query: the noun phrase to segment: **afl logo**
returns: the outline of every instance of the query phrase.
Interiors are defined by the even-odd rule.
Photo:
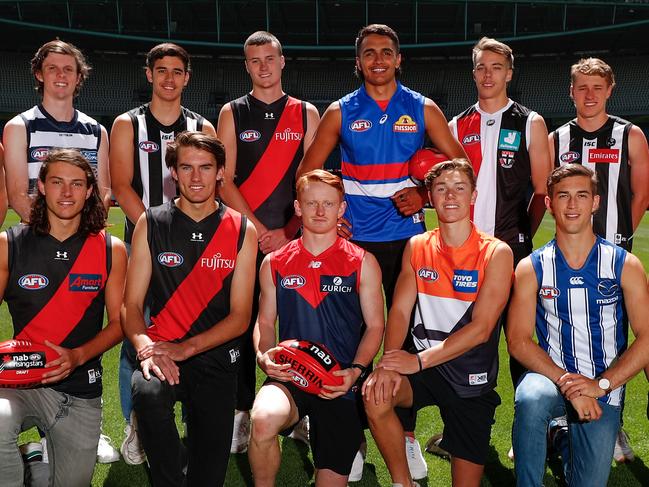
[[[39,290],[45,288],[49,282],[48,278],[42,275],[38,274],[29,274],[23,276],[19,278],[18,283],[21,288],[28,290]]]
[[[239,134],[239,137],[241,141],[246,142],[253,142],[259,140],[261,137],[261,133],[255,130],[247,130]]]
[[[306,282],[305,278],[299,275],[290,275],[285,277],[281,281],[281,286],[286,289],[295,289],[305,286]]]
[[[171,267],[171,268],[180,266],[183,263],[184,259],[180,254],[173,252],[163,252],[158,255],[158,262],[163,265],[167,267]]]
[[[149,153],[157,152],[159,149],[159,147],[157,143],[150,141],[143,141],[139,143],[139,148],[143,151]]]
[[[367,120],[361,119],[362,120],[357,120],[352,122],[349,126],[349,130],[356,132],[363,132],[368,130],[372,127],[372,123],[371,122]]]
[[[301,375],[294,370],[292,369],[288,371],[292,374],[292,378],[293,382],[297,383],[300,387],[306,388],[309,384],[307,380]]]
[[[575,161],[579,159],[580,158],[580,154],[579,153],[574,151],[570,151],[562,154],[561,153],[560,160],[563,163],[570,163]]]
[[[425,281],[432,282],[436,281],[439,277],[437,271],[434,270],[429,268],[420,268],[417,273],[419,277],[420,278]]]
[[[559,289],[556,288],[551,286],[543,286],[539,291],[539,296],[544,299],[555,299],[559,297],[560,293]]]
[[[463,138],[462,143],[464,145],[471,145],[475,143],[479,143],[481,139],[479,134],[468,134]]]
[[[47,148],[37,148],[32,150],[30,155],[32,159],[40,161],[44,161],[48,155],[49,151]]]

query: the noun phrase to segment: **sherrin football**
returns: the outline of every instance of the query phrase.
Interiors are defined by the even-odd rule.
[[[409,177],[417,184],[422,184],[428,171],[438,163],[450,160],[446,155],[434,148],[429,147],[417,150],[409,160]]]
[[[289,371],[293,377],[293,383],[298,387],[308,393],[316,395],[320,393],[324,385],[343,385],[342,377],[333,375],[333,371],[341,370],[340,365],[328,349],[323,345],[312,341],[291,339],[280,342],[279,347],[283,348],[276,353],[274,359],[276,364],[291,364]]]
[[[0,387],[25,388],[39,385],[45,373],[54,369],[52,368],[45,368],[45,364],[55,360],[60,357],[59,353],[47,345],[34,343],[28,340],[22,340],[14,339],[6,341],[0,343]]]

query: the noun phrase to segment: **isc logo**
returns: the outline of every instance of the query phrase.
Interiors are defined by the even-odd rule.
[[[181,265],[184,261],[183,256],[179,254],[174,252],[163,252],[158,255],[158,262],[163,265],[167,267],[177,267]]]
[[[420,268],[417,273],[417,274],[422,280],[432,282],[437,280],[439,276],[438,275],[437,271],[434,270],[429,268]]]
[[[41,161],[45,160],[49,152],[50,151],[46,148],[36,148],[31,151],[31,158],[35,160]]]
[[[479,134],[468,134],[463,138],[462,143],[464,145],[469,145],[480,142],[481,139]]]
[[[539,291],[539,296],[544,299],[555,299],[559,297],[560,293],[559,289],[556,288],[551,286],[543,286]]]
[[[560,160],[563,163],[570,163],[575,161],[579,159],[580,158],[580,154],[579,153],[574,151],[570,151],[562,154],[561,153]]]
[[[159,147],[157,143],[150,141],[143,141],[139,143],[139,148],[143,151],[149,153],[155,152],[159,150]]]
[[[247,130],[239,134],[239,136],[240,140],[244,142],[253,142],[259,140],[261,137],[261,133],[255,130]]]
[[[45,288],[49,282],[48,278],[42,275],[38,274],[29,274],[23,276],[19,278],[18,283],[21,288],[28,290],[37,290]]]
[[[281,281],[281,286],[286,289],[296,289],[305,286],[306,282],[305,278],[299,275],[290,275],[285,277]]]
[[[368,130],[372,127],[372,123],[367,120],[362,119],[354,121],[349,125],[349,130],[356,132],[363,132]]]

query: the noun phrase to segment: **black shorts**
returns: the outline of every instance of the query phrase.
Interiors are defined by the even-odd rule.
[[[491,427],[494,423],[495,408],[500,404],[500,396],[493,390],[477,397],[465,398],[460,397],[434,367],[407,376],[413,391],[413,407],[415,411],[429,405],[438,405],[444,425],[443,438],[439,446],[454,456],[481,465],[485,464],[490,442]]]
[[[324,399],[305,392],[290,383],[267,379],[265,384],[280,384],[286,387],[296,405],[300,419],[309,415],[309,436],[314,462],[314,466],[318,469],[329,469],[341,475],[349,475],[356,454],[363,439],[363,432],[356,401],[341,397],[331,400]],[[279,433],[285,436],[291,433],[294,425]]]

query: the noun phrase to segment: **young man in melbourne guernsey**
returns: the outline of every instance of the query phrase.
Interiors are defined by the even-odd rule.
[[[636,256],[594,234],[592,218],[601,200],[597,192],[597,181],[592,170],[578,164],[568,164],[555,169],[548,180],[546,203],[556,222],[556,237],[517,265],[513,296],[508,315],[507,337],[509,352],[528,369],[516,388],[513,440],[517,486],[538,486],[542,484],[545,471],[548,423],[552,418],[567,414],[567,435],[557,435],[567,484],[579,486],[606,486],[609,475],[615,442],[619,427],[625,384],[648,363],[649,329],[646,313],[649,302],[646,276],[642,265]],[[627,340],[629,321],[636,340],[629,346]]]
[[[189,82],[191,67],[189,54],[180,46],[168,42],[154,47],[147,53],[145,75],[153,88],[150,102],[121,115],[115,120],[111,133],[110,163],[112,190],[126,216],[125,223],[125,243],[130,244],[135,223],[146,208],[163,204],[174,198],[177,193],[176,186],[164,161],[167,147],[178,133],[188,130],[201,131],[212,135],[216,134],[213,125],[201,116],[181,106],[182,92]],[[126,435],[121,450],[124,460],[129,464],[141,464],[145,458],[138,440],[135,426],[131,421],[130,380],[133,372],[126,357],[134,354],[129,344],[125,340],[120,359],[120,396],[123,415],[126,421]]]
[[[249,36],[244,44],[245,66],[252,83],[251,93],[224,105],[220,113],[217,132],[226,149],[226,163],[224,184],[220,194],[226,204],[245,215],[256,225],[259,241],[258,268],[265,254],[276,250],[295,237],[300,224],[293,211],[295,176],[298,165],[313,139],[319,120],[319,114],[313,105],[289,96],[282,90],[282,73],[285,63],[280,41],[269,32],[259,31]],[[244,452],[248,444],[250,422],[249,413],[254,399],[256,382],[255,377],[256,364],[252,341],[253,322],[246,340],[242,345],[242,359],[232,448],[232,452]],[[254,299],[252,319],[256,319],[258,301]],[[255,296],[259,295],[259,284],[256,280]]]
[[[609,65],[597,58],[582,59],[571,67],[570,95],[576,108],[577,117],[554,131],[549,137],[551,154],[555,166],[568,163],[579,163],[588,167],[596,173],[598,181],[599,209],[593,217],[593,229],[596,234],[630,251],[632,246],[632,238],[649,204],[649,150],[645,136],[640,128],[623,119],[607,114],[606,106],[615,85],[614,73]],[[619,462],[635,459],[625,432],[620,428],[616,444],[615,459]]]
[[[39,193],[34,202],[28,225],[16,225],[0,235],[0,294],[7,302],[13,323],[15,338],[48,344],[61,355],[49,364],[54,369],[46,374],[43,386],[31,389],[0,389],[0,477],[3,486],[16,487],[24,485],[22,460],[16,441],[21,430],[35,426],[42,430],[48,440],[50,485],[80,487],[89,485],[93,474],[101,423],[102,368],[100,355],[122,339],[119,314],[123,294],[127,257],[123,243],[104,232],[106,215],[96,184],[96,178],[87,160],[77,150],[63,149],[50,152],[41,167],[37,184]],[[38,285],[23,285],[26,279],[37,275]],[[109,324],[102,329],[106,310]]]
[[[412,311],[415,306],[413,336],[416,353],[392,349],[385,353],[363,386],[364,402],[371,430],[392,478],[393,485],[412,487],[413,483],[401,442],[403,430],[394,409],[400,407],[418,409],[433,404],[439,406],[444,425],[444,434],[441,446],[451,454],[451,470],[454,485],[478,486],[484,469],[496,406],[501,402],[495,388],[498,370],[499,317],[508,299],[513,267],[512,251],[506,244],[478,230],[470,220],[471,207],[476,197],[474,172],[469,162],[460,158],[435,165],[425,178],[430,200],[438,215],[439,228],[411,238],[403,254],[403,261],[387,323],[388,331],[400,336],[407,334]]]
[[[197,132],[183,132],[167,148],[166,163],[179,188],[180,196],[160,206],[148,209],[139,219],[133,237],[122,319],[122,325],[137,354],[139,365],[132,378],[133,407],[138,419],[138,431],[150,465],[153,485],[160,486],[197,485],[223,485],[227,467],[231,440],[239,355],[239,337],[246,331],[250,318],[256,254],[256,231],[244,216],[222,204],[218,199],[218,186],[223,179],[225,154],[222,144],[212,136]],[[181,443],[173,415],[175,401],[183,402],[186,412],[188,461],[186,479],[181,458]],[[150,293],[151,327],[146,327],[144,314],[146,294]]]
[[[339,232],[376,256],[381,267],[386,303],[390,307],[404,248],[409,238],[424,231],[424,216],[421,210],[426,200],[425,187],[417,188],[408,176],[408,160],[424,143],[427,134],[436,147],[449,157],[466,157],[461,145],[453,138],[441,111],[433,101],[403,86],[398,80],[401,62],[398,37],[395,31],[386,25],[374,24],[361,29],[356,40],[356,73],[363,83],[360,88],[330,105],[323,117],[314,140],[299,168],[298,175],[315,168],[320,168],[336,145],[340,143],[347,210],[339,226]],[[418,444],[410,434],[406,439],[406,446],[416,477],[425,476],[427,468]],[[387,349],[399,349],[405,344],[388,334],[383,345]],[[406,428],[414,431],[414,420]]]
[[[74,148],[79,150],[91,165],[97,176],[98,189],[106,209],[110,203],[110,182],[108,162],[108,138],[105,128],[92,118],[74,108],[74,99],[79,93],[90,72],[90,67],[80,50],[73,45],[59,40],[53,40],[40,47],[31,61],[31,69],[36,81],[36,89],[42,97],[41,103],[11,119],[5,126],[3,137],[5,152],[5,167],[9,204],[18,214],[23,222],[27,222],[31,211],[31,202],[38,195],[37,180],[42,162],[51,148]]]
[[[346,486],[353,461],[362,439],[362,427],[354,392],[350,390],[373,359],[379,348],[384,331],[383,303],[379,265],[372,255],[337,235],[337,222],[345,210],[342,181],[337,177],[321,169],[304,174],[298,181],[295,213],[302,218],[304,235],[265,257],[260,272],[261,289],[260,309],[254,333],[254,341],[258,363],[269,378],[256,397],[252,412],[252,432],[249,450],[249,458],[256,487],[273,487],[281,459],[278,438],[279,433],[290,429],[307,413],[310,419],[310,435],[318,487]],[[295,386],[287,369],[291,364],[276,364],[276,321],[279,316],[278,340],[305,339],[324,344],[344,369],[333,373],[343,378],[342,386],[328,387],[318,396],[308,394]],[[286,283],[297,275],[304,284],[297,288]]]

